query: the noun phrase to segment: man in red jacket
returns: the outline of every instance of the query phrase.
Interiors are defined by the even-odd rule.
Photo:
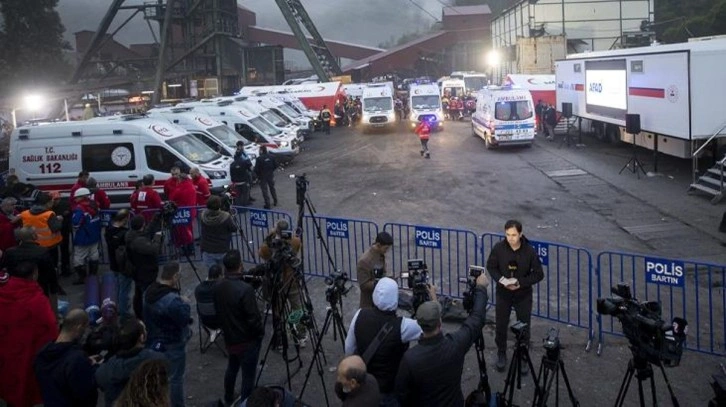
[[[157,210],[159,210],[162,206],[162,201],[158,192],[153,188],[155,180],[153,174],[148,174],[143,177],[143,186],[133,193],[130,198],[130,205],[134,213],[144,216],[147,223],[151,222]]]
[[[421,120],[415,129],[415,131],[418,136],[420,140],[421,146],[420,154],[426,158],[430,158],[430,154],[428,148],[428,144],[430,133],[430,127],[429,123],[424,120]]]
[[[188,211],[188,215],[189,223],[175,225],[172,234],[173,241],[176,247],[181,249],[183,255],[193,256],[194,252],[194,245],[193,226],[196,215],[196,210],[195,208],[197,196],[197,192],[187,170],[184,165],[180,165],[179,181],[177,185],[170,196],[170,200],[174,202],[183,215]]]
[[[95,202],[99,210],[105,210],[110,208],[111,203],[109,198],[105,191],[98,187],[97,186],[97,182],[94,177],[89,177],[86,184],[88,189],[92,192],[90,197],[91,201]]]
[[[12,276],[5,272],[0,272],[0,310],[0,333],[0,367],[0,399],[12,406],[30,406],[43,403],[39,386],[32,368],[35,355],[46,344],[54,340],[58,334],[58,329],[55,314],[51,307],[48,299],[43,293],[36,281],[38,273],[36,265],[29,262],[24,262],[15,267]]]
[[[191,179],[196,191],[196,206],[206,207],[207,201],[211,194],[208,180],[202,175],[200,170],[196,166],[190,170]]]
[[[166,199],[170,200],[173,192],[176,188],[179,182],[180,169],[181,163],[177,162],[170,170],[170,178],[166,180],[163,186],[163,191]]]
[[[15,208],[17,201],[15,197],[5,197],[0,204],[0,251],[4,252],[8,249],[17,245],[17,241],[15,237],[15,231],[22,223]]]

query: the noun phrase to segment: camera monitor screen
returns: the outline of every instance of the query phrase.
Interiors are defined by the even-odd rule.
[[[620,59],[616,60],[596,61],[585,61],[586,77],[585,91],[586,93],[586,112],[617,119],[624,120],[627,113],[627,84],[626,63],[625,59]]]

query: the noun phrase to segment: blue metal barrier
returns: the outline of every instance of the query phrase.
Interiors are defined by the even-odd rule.
[[[239,250],[242,256],[243,261],[249,263],[261,263],[258,254],[259,249],[265,239],[275,228],[278,221],[285,220],[292,228],[293,224],[290,214],[284,212],[245,207],[235,206],[231,208],[237,222],[237,225],[242,229],[243,235],[239,233],[234,234],[232,240],[232,247]]]
[[[318,215],[314,217],[306,215],[303,219],[303,241],[304,269],[307,274],[317,276],[326,276],[336,269],[349,274],[349,279],[357,280],[356,268],[357,260],[372,244],[379,230],[375,223],[364,220],[335,218]],[[319,239],[316,224],[320,227],[323,240]],[[324,246],[327,245],[331,258],[329,259]],[[332,259],[334,266],[330,264]]]
[[[726,356],[726,291],[723,286],[726,281],[726,265],[721,265],[685,260],[615,252],[603,252],[598,255],[597,297],[611,297],[610,288],[621,282],[629,284],[634,298],[640,301],[657,301],[661,303],[662,318],[667,324],[675,317],[685,318],[690,325],[686,344],[688,349],[704,353]],[[598,354],[603,346],[604,334],[622,335],[621,324],[612,317],[598,314],[599,339]]]
[[[545,276],[543,280],[533,287],[533,315],[550,320],[588,329],[589,339],[594,337],[593,322],[594,302],[592,284],[592,256],[586,249],[549,242],[529,240],[532,246],[538,254]],[[482,262],[485,264],[493,246],[504,239],[504,235],[487,233],[481,236]],[[489,298],[495,301],[497,296],[493,295]],[[496,282],[491,282],[492,289],[496,286]]]
[[[408,259],[423,259],[428,266],[430,281],[436,285],[439,293],[455,297],[461,297],[462,293],[467,288],[459,281],[459,277],[467,277],[469,265],[478,264],[479,241],[475,233],[467,230],[394,223],[386,223],[382,229],[393,236],[394,244],[387,256],[389,260],[387,266],[389,275],[400,277],[400,273],[406,271]],[[401,281],[402,285],[406,286],[406,282]]]

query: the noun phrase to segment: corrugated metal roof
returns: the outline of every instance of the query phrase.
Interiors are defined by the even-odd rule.
[[[358,69],[375,61],[387,57],[400,51],[449,33],[446,31],[440,31],[431,34],[425,35],[407,43],[397,46],[385,51],[357,61],[355,61],[343,67],[343,71],[354,69]]]

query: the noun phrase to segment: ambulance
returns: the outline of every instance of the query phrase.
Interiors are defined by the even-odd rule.
[[[236,151],[237,143],[241,141],[245,144],[244,149],[245,153],[249,156],[252,161],[253,165],[259,153],[259,145],[246,139],[227,126],[223,123],[216,120],[207,114],[194,110],[194,108],[155,108],[147,111],[146,114],[150,117],[168,121],[183,128],[195,137],[216,151],[226,156],[233,157]]]
[[[413,83],[409,85],[409,99],[408,104],[410,112],[408,118],[411,128],[415,128],[419,122],[425,120],[431,124],[432,129],[443,129],[444,118],[439,90],[436,84],[415,84]]]
[[[535,135],[535,121],[534,106],[531,94],[528,90],[512,86],[489,86],[477,93],[476,110],[472,117],[472,135],[483,138],[488,150],[499,146],[518,145],[532,146]]]
[[[42,190],[59,190],[62,197],[69,197],[71,188],[82,170],[88,171],[98,182],[98,186],[106,191],[115,207],[128,206],[129,198],[137,182],[147,174],[155,175],[155,188],[161,193],[163,184],[175,163],[180,162],[191,168],[198,166],[214,187],[230,184],[229,169],[232,159],[216,152],[181,128],[167,122],[146,117],[129,115],[119,117],[115,120],[91,119],[93,120],[35,124],[16,128],[10,136],[9,172],[18,176],[21,182],[31,184]]]
[[[396,124],[396,116],[393,98],[393,89],[392,84],[387,83],[368,84],[363,91],[361,99],[362,109],[361,125],[363,126],[364,131],[374,128],[382,128]]]

